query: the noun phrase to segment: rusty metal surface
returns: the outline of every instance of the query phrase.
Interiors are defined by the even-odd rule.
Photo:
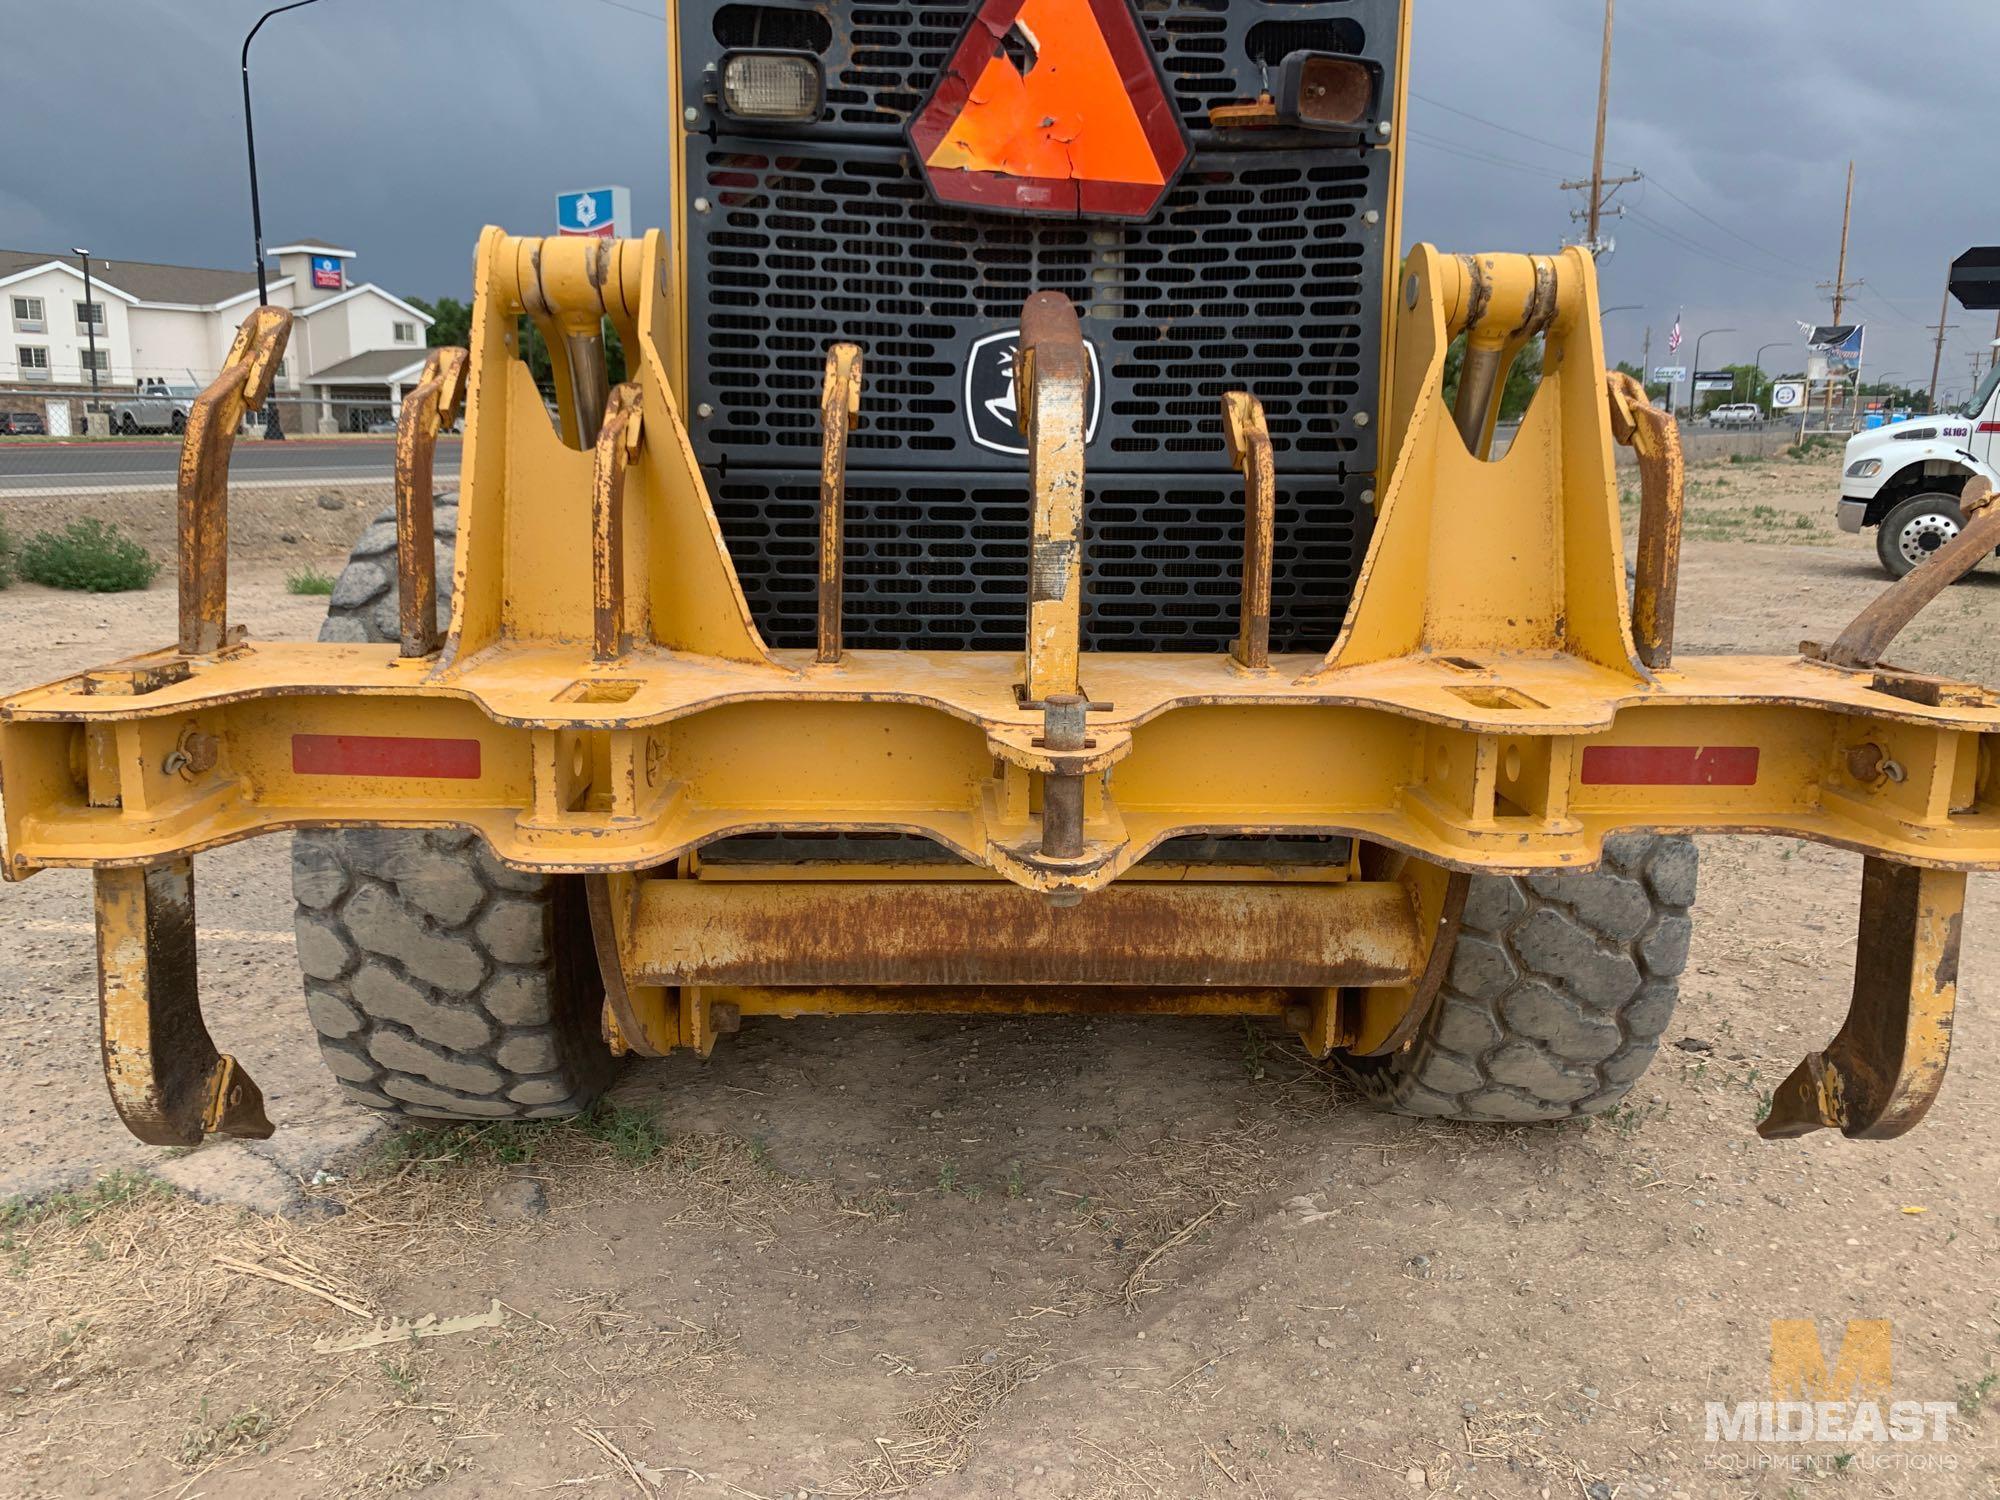
[[[1026,699],[1038,703],[1053,694],[1079,692],[1078,657],[1080,650],[1085,443],[1089,364],[1075,309],[1063,294],[1046,290],[1031,295],[1024,304],[1016,372],[1017,420],[1029,446],[1030,528],[1028,636],[1023,677]]]
[[[628,1052],[650,1057],[664,1056],[678,1044],[678,999],[660,988],[633,984],[628,978],[625,942],[636,892],[634,879],[627,873],[592,874],[584,877],[586,902],[592,940],[604,989],[607,1016],[606,1039],[623,1055]]]
[[[193,1146],[211,1132],[261,1140],[273,1134],[257,1086],[232,1057],[218,1052],[202,1018],[198,994],[192,861],[184,858],[145,867],[98,870],[95,891],[102,1054],[106,1080],[114,1106],[132,1134],[149,1144]]]
[[[1229,392],[1223,398],[1224,425],[1231,462],[1242,472],[1245,482],[1245,515],[1239,634],[1231,649],[1234,660],[1247,671],[1268,671],[1275,512],[1275,460],[1264,409],[1255,397],[1245,392]]]
[[[1639,658],[1650,669],[1666,668],[1672,661],[1685,490],[1685,462],[1678,426],[1673,416],[1652,406],[1641,384],[1622,372],[1609,372],[1607,382],[1613,436],[1620,444],[1634,448],[1641,477],[1641,496],[1632,604],[1633,633]]]
[[[178,473],[178,523],[179,651],[184,655],[214,655],[230,643],[227,622],[227,478],[234,441],[246,413],[260,410],[269,394],[288,341],[293,314],[286,308],[263,306],[253,309],[240,324],[218,377],[191,403],[181,450]]]
[[[595,439],[591,497],[593,621],[593,657],[599,663],[617,660],[632,644],[626,614],[625,490],[628,468],[643,443],[642,394],[639,385],[629,382],[612,389]]]
[[[1118,884],[1073,907],[1052,907],[1037,893],[1001,883],[896,882],[770,883],[653,880],[642,884],[628,950],[627,978],[662,985],[902,986],[1035,985],[1243,986],[1372,984],[1414,979],[1423,960],[1408,900],[1399,884],[1363,882],[1318,885]]]
[[[821,403],[822,449],[819,506],[818,630],[816,660],[823,664],[837,663],[841,658],[844,597],[844,527],[847,453],[850,428],[859,425],[863,375],[862,353],[856,345],[841,342],[830,349],[825,362]]]
[[[438,433],[457,421],[464,398],[468,356],[464,349],[446,347],[429,352],[418,384],[404,400],[398,421],[394,458],[400,646],[401,655],[409,659],[429,656],[438,649],[434,515],[434,457]]]
[[[1832,1127],[1855,1139],[1887,1139],[1902,1135],[1921,1121],[1942,1087],[1949,1058],[1962,934],[1965,877],[1962,872],[1925,870],[1870,857],[1864,865],[1852,1004],[1840,1031],[1824,1051],[1809,1054],[1775,1091],[1768,1116],[1757,1127],[1766,1139],[1790,1138]]]
[[[1386,1056],[1407,1046],[1436,1002],[1453,960],[1472,877],[1457,871],[1445,873],[1435,920],[1428,925],[1428,950],[1422,973],[1410,991],[1399,1016],[1377,1039],[1362,1026],[1354,1028],[1354,1043],[1358,1056]]]
[[[1963,491],[1959,502],[1967,522],[1957,535],[1901,578],[1891,584],[1855,617],[1820,658],[1832,666],[1855,669],[1875,667],[1896,636],[1934,599],[2000,546],[2000,504],[1989,481],[1974,477]]]
[[[1080,858],[1085,852],[1084,811],[1084,775],[1079,771],[1056,768],[1044,773],[1041,854],[1048,859],[1069,860]],[[1087,701],[1077,693],[1057,693],[1044,702],[1041,748],[1069,755],[1088,749]]]
[[[1214,987],[1062,986],[865,987],[716,986],[702,992],[714,1003],[733,1005],[739,1016],[809,1016],[947,1014],[1017,1016],[1070,1014],[1178,1017],[1254,1017],[1282,1019],[1299,1003],[1297,990],[1280,987]]]

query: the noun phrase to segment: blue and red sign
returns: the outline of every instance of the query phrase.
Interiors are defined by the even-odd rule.
[[[315,289],[340,290],[344,287],[344,274],[340,257],[315,255],[311,257],[311,270],[312,284]]]
[[[629,191],[622,187],[611,186],[558,193],[558,234],[565,236],[613,237],[632,233]]]

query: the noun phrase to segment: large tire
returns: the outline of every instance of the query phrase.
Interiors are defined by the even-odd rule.
[[[1892,578],[1901,578],[1956,535],[1966,523],[1957,495],[1943,492],[1928,492],[1908,497],[1891,508],[1876,528],[1878,559]]]
[[[301,831],[293,842],[295,924],[307,1005],[325,1060],[350,1098],[376,1109],[432,1118],[500,1119],[568,1116],[586,1109],[610,1082],[616,1065],[599,1031],[602,996],[580,878],[534,876],[504,867],[470,832],[356,829]],[[398,639],[394,514],[390,510],[365,531],[335,586],[321,640],[381,641]],[[447,615],[457,496],[437,497],[439,614]]]
[[[1347,1060],[1347,1074],[1381,1107],[1406,1115],[1492,1123],[1555,1120],[1599,1113],[1615,1106],[1648,1068],[1672,1015],[1687,954],[1698,861],[1691,838],[1638,834],[1607,839],[1603,866],[1589,873],[1519,878],[1474,876],[1446,980],[1409,1046],[1385,1058]]]

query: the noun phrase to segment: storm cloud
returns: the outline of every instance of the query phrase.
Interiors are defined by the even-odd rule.
[[[1828,315],[1818,283],[1833,277],[1846,161],[1858,164],[1849,274],[1867,281],[1848,315],[1869,322],[1869,369],[1923,386],[1947,262],[1968,245],[1996,240],[1992,65],[2000,53],[2000,7],[1983,0],[1879,6],[1816,0],[1623,0],[1619,21],[1608,152],[1619,172],[1637,167],[1648,179],[1619,193],[1630,214],[1609,224],[1618,247],[1603,267],[1605,304],[1645,304],[1605,320],[1612,357],[1636,360],[1648,324],[1656,363],[1679,310],[1690,342],[1704,327],[1737,329],[1709,340],[1703,363],[1746,361],[1767,342],[1766,368],[1798,360],[1796,322]],[[408,295],[467,295],[471,247],[483,223],[546,231],[559,188],[625,182],[642,225],[663,222],[668,151],[664,26],[654,0],[323,0],[267,25],[253,55],[267,243],[320,235],[360,252],[352,273]],[[0,78],[12,125],[0,160],[0,247],[59,250],[79,243],[104,256],[247,268],[251,257],[237,62],[242,35],[269,0],[0,0]],[[1576,231],[1559,180],[1588,172],[1602,10],[1596,0],[1417,0],[1405,235],[1459,249],[1549,249]],[[1964,391],[1970,360],[1993,338],[1991,319],[1952,306],[1942,388]]]

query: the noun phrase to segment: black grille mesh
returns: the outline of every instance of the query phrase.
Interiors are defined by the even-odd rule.
[[[850,473],[846,511],[844,639],[853,648],[1020,650],[1025,639],[1028,530],[1025,479],[985,475],[913,475]],[[1223,649],[1237,633],[1243,506],[1240,484],[1220,475],[1144,475],[1091,476],[1085,506],[1084,640],[1086,649],[1199,651]],[[758,626],[773,647],[810,648],[816,639],[817,475],[738,471],[710,481],[718,515]],[[1271,642],[1275,651],[1325,650],[1339,629],[1371,522],[1366,476],[1282,479],[1278,492]]]
[[[844,49],[835,49],[828,85],[828,120],[842,127],[900,129],[934,85],[967,21],[967,4],[866,5],[855,7]],[[1212,104],[1254,96],[1263,77],[1237,39],[1250,12],[1267,9],[1226,0],[1140,0],[1141,20],[1190,130],[1204,129]],[[1370,41],[1355,12],[1372,8],[1351,6],[1283,7],[1316,13],[1343,11],[1340,20],[1322,20],[1305,45],[1328,46],[1360,54]]]
[[[703,461],[788,466],[815,462],[822,363],[831,342],[851,339],[866,352],[865,422],[852,441],[858,459],[890,466],[1018,467],[1018,461],[973,446],[960,408],[964,358],[975,337],[1015,325],[1025,296],[1041,288],[1068,294],[1105,366],[1104,418],[1091,461],[1120,467],[1225,467],[1220,396],[1247,389],[1262,399],[1280,461],[1321,472],[1373,467],[1373,430],[1353,420],[1373,388],[1380,232],[1362,222],[1387,180],[1383,152],[1265,152],[1200,156],[1150,223],[1122,224],[977,216],[933,202],[906,152],[894,148],[832,147],[781,155],[769,143],[723,142],[695,153],[708,212],[697,216],[695,365],[712,417],[695,425]]]

